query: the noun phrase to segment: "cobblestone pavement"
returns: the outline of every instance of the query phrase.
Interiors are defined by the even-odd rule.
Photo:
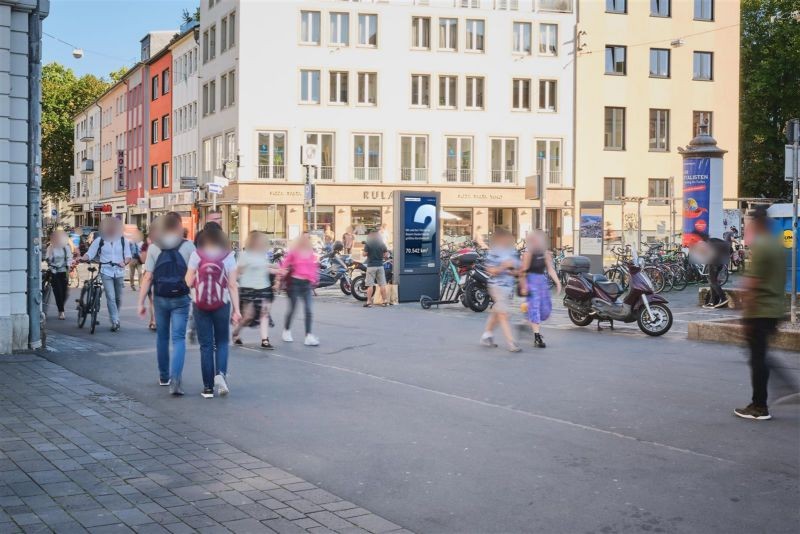
[[[196,428],[167,417],[135,401],[34,355],[19,355],[0,358],[0,532],[183,533],[248,532],[379,533],[407,533],[401,527],[240,450]]]

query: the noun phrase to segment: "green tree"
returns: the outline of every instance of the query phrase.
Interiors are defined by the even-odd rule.
[[[119,82],[128,71],[129,70],[127,66],[123,66],[117,70],[109,73],[109,78],[111,83],[115,83]]]
[[[70,177],[73,173],[74,151],[74,116],[101,95],[109,86],[108,82],[93,75],[76,76],[74,72],[60,64],[53,62],[43,66],[42,73],[42,193],[48,197],[55,199],[65,199],[69,196]]]
[[[791,118],[800,117],[800,14],[800,0],[741,0],[741,33],[740,196],[777,198],[789,196],[790,188],[783,178],[784,168],[785,122]]]
[[[199,23],[200,17],[200,10],[199,5],[193,13],[188,9],[184,9],[182,13],[182,23],[186,24],[193,21],[198,21]]]

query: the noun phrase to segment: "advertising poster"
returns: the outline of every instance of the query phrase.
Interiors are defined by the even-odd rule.
[[[603,226],[603,217],[602,208],[589,208],[581,207],[580,216],[579,239],[580,237],[579,250],[581,255],[602,255]]]
[[[404,269],[435,268],[438,253],[437,248],[438,210],[435,196],[409,196],[404,198],[405,203],[404,240]]]
[[[683,192],[683,246],[690,246],[701,239],[694,232],[708,233],[709,229],[710,176],[710,158],[688,158],[684,159]]]

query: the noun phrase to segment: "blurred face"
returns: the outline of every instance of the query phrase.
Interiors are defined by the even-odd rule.
[[[545,247],[545,242],[543,234],[539,232],[534,232],[528,236],[528,246],[533,250],[542,251]]]
[[[51,234],[51,242],[54,246],[58,247],[62,247],[66,245],[67,241],[67,234],[63,231],[56,231]]]
[[[304,233],[299,236],[296,241],[296,248],[303,250],[307,250],[312,249],[312,244],[309,235]]]

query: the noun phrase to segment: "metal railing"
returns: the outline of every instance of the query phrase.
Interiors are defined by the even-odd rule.
[[[549,171],[545,172],[545,176],[547,179],[547,185],[555,185],[559,186],[562,185],[562,171]]]
[[[517,182],[517,171],[514,169],[510,169],[502,170],[492,169],[490,178],[492,183],[500,183],[513,184]]]
[[[381,167],[353,167],[353,177],[355,181],[381,181]]]
[[[335,167],[331,166],[322,166],[318,168],[317,179],[327,181],[333,181],[334,177],[334,171]]]
[[[401,181],[426,182],[428,181],[428,168],[412,168],[404,167],[400,169],[400,177]]]
[[[286,178],[285,165],[258,165],[258,179],[264,179],[285,180]]]
[[[447,169],[445,172],[445,178],[446,182],[456,183],[454,182],[468,183],[472,182],[473,178],[473,173],[472,169]]]

